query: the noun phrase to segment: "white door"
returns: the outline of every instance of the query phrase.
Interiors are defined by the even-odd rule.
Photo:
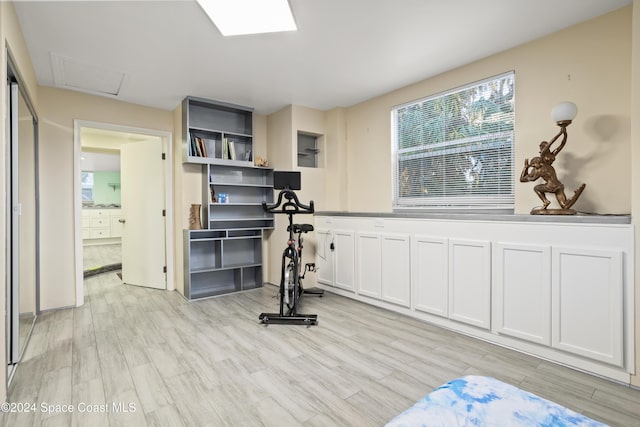
[[[124,144],[121,148],[121,180],[122,266],[123,283],[162,289],[166,289],[165,256],[165,238],[164,163],[162,149],[162,142],[159,137],[149,140]]]

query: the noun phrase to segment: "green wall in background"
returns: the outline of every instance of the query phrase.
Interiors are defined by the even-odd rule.
[[[94,188],[93,192],[94,198],[94,204],[121,204],[120,177],[120,171],[96,171],[94,174]],[[113,186],[108,186],[110,185],[117,184],[117,188],[114,190]]]

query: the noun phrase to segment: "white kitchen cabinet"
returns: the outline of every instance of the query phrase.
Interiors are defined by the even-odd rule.
[[[448,317],[448,239],[425,236],[415,236],[414,241],[412,255],[412,300],[414,309],[444,317]]]
[[[334,285],[339,288],[353,292],[355,289],[355,241],[354,232],[341,230],[334,231],[335,246],[334,255],[335,278]]]
[[[330,230],[322,229],[316,229],[317,242],[316,257],[316,268],[317,266],[316,278],[317,282],[323,284],[333,286],[334,279],[333,254],[333,235]]]
[[[111,237],[122,237],[122,229],[123,225],[120,221],[122,218],[120,209],[116,210],[113,210],[110,216],[110,233]]]
[[[494,266],[493,277],[494,283],[493,308],[494,330],[498,333],[515,337],[547,346],[551,345],[551,250],[550,246],[503,243],[495,243],[494,248]]]
[[[121,209],[83,209],[82,213],[83,239],[98,239],[117,238],[121,237],[122,224],[117,221],[121,218]]]
[[[621,251],[597,250],[562,247],[554,247],[552,250],[553,262],[552,293],[552,346],[576,354],[618,366],[623,366],[623,264]]]
[[[332,230],[316,229],[318,244],[316,256],[316,266],[318,267],[317,278],[318,283],[324,284],[353,292],[355,291],[355,237],[354,232],[342,230]]]
[[[410,306],[411,283],[410,282],[410,239],[408,235],[398,235],[382,234],[381,245],[381,267],[382,299],[386,301],[406,307]]]
[[[489,241],[455,240],[451,238],[449,246],[449,318],[458,321],[485,329],[490,329],[491,279],[491,245]]]
[[[357,290],[358,294],[379,299],[381,298],[381,237],[379,233],[357,233],[357,249],[356,254],[357,262]]]

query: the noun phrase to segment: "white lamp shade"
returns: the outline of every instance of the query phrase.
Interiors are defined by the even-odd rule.
[[[551,112],[551,116],[554,122],[569,121],[573,120],[577,114],[577,106],[572,102],[566,101],[559,104],[552,108]]]

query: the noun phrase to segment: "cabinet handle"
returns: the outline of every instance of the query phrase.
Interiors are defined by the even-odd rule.
[[[118,220],[119,223],[123,223],[124,224],[125,223],[125,219],[121,219],[123,218],[119,219]]]

